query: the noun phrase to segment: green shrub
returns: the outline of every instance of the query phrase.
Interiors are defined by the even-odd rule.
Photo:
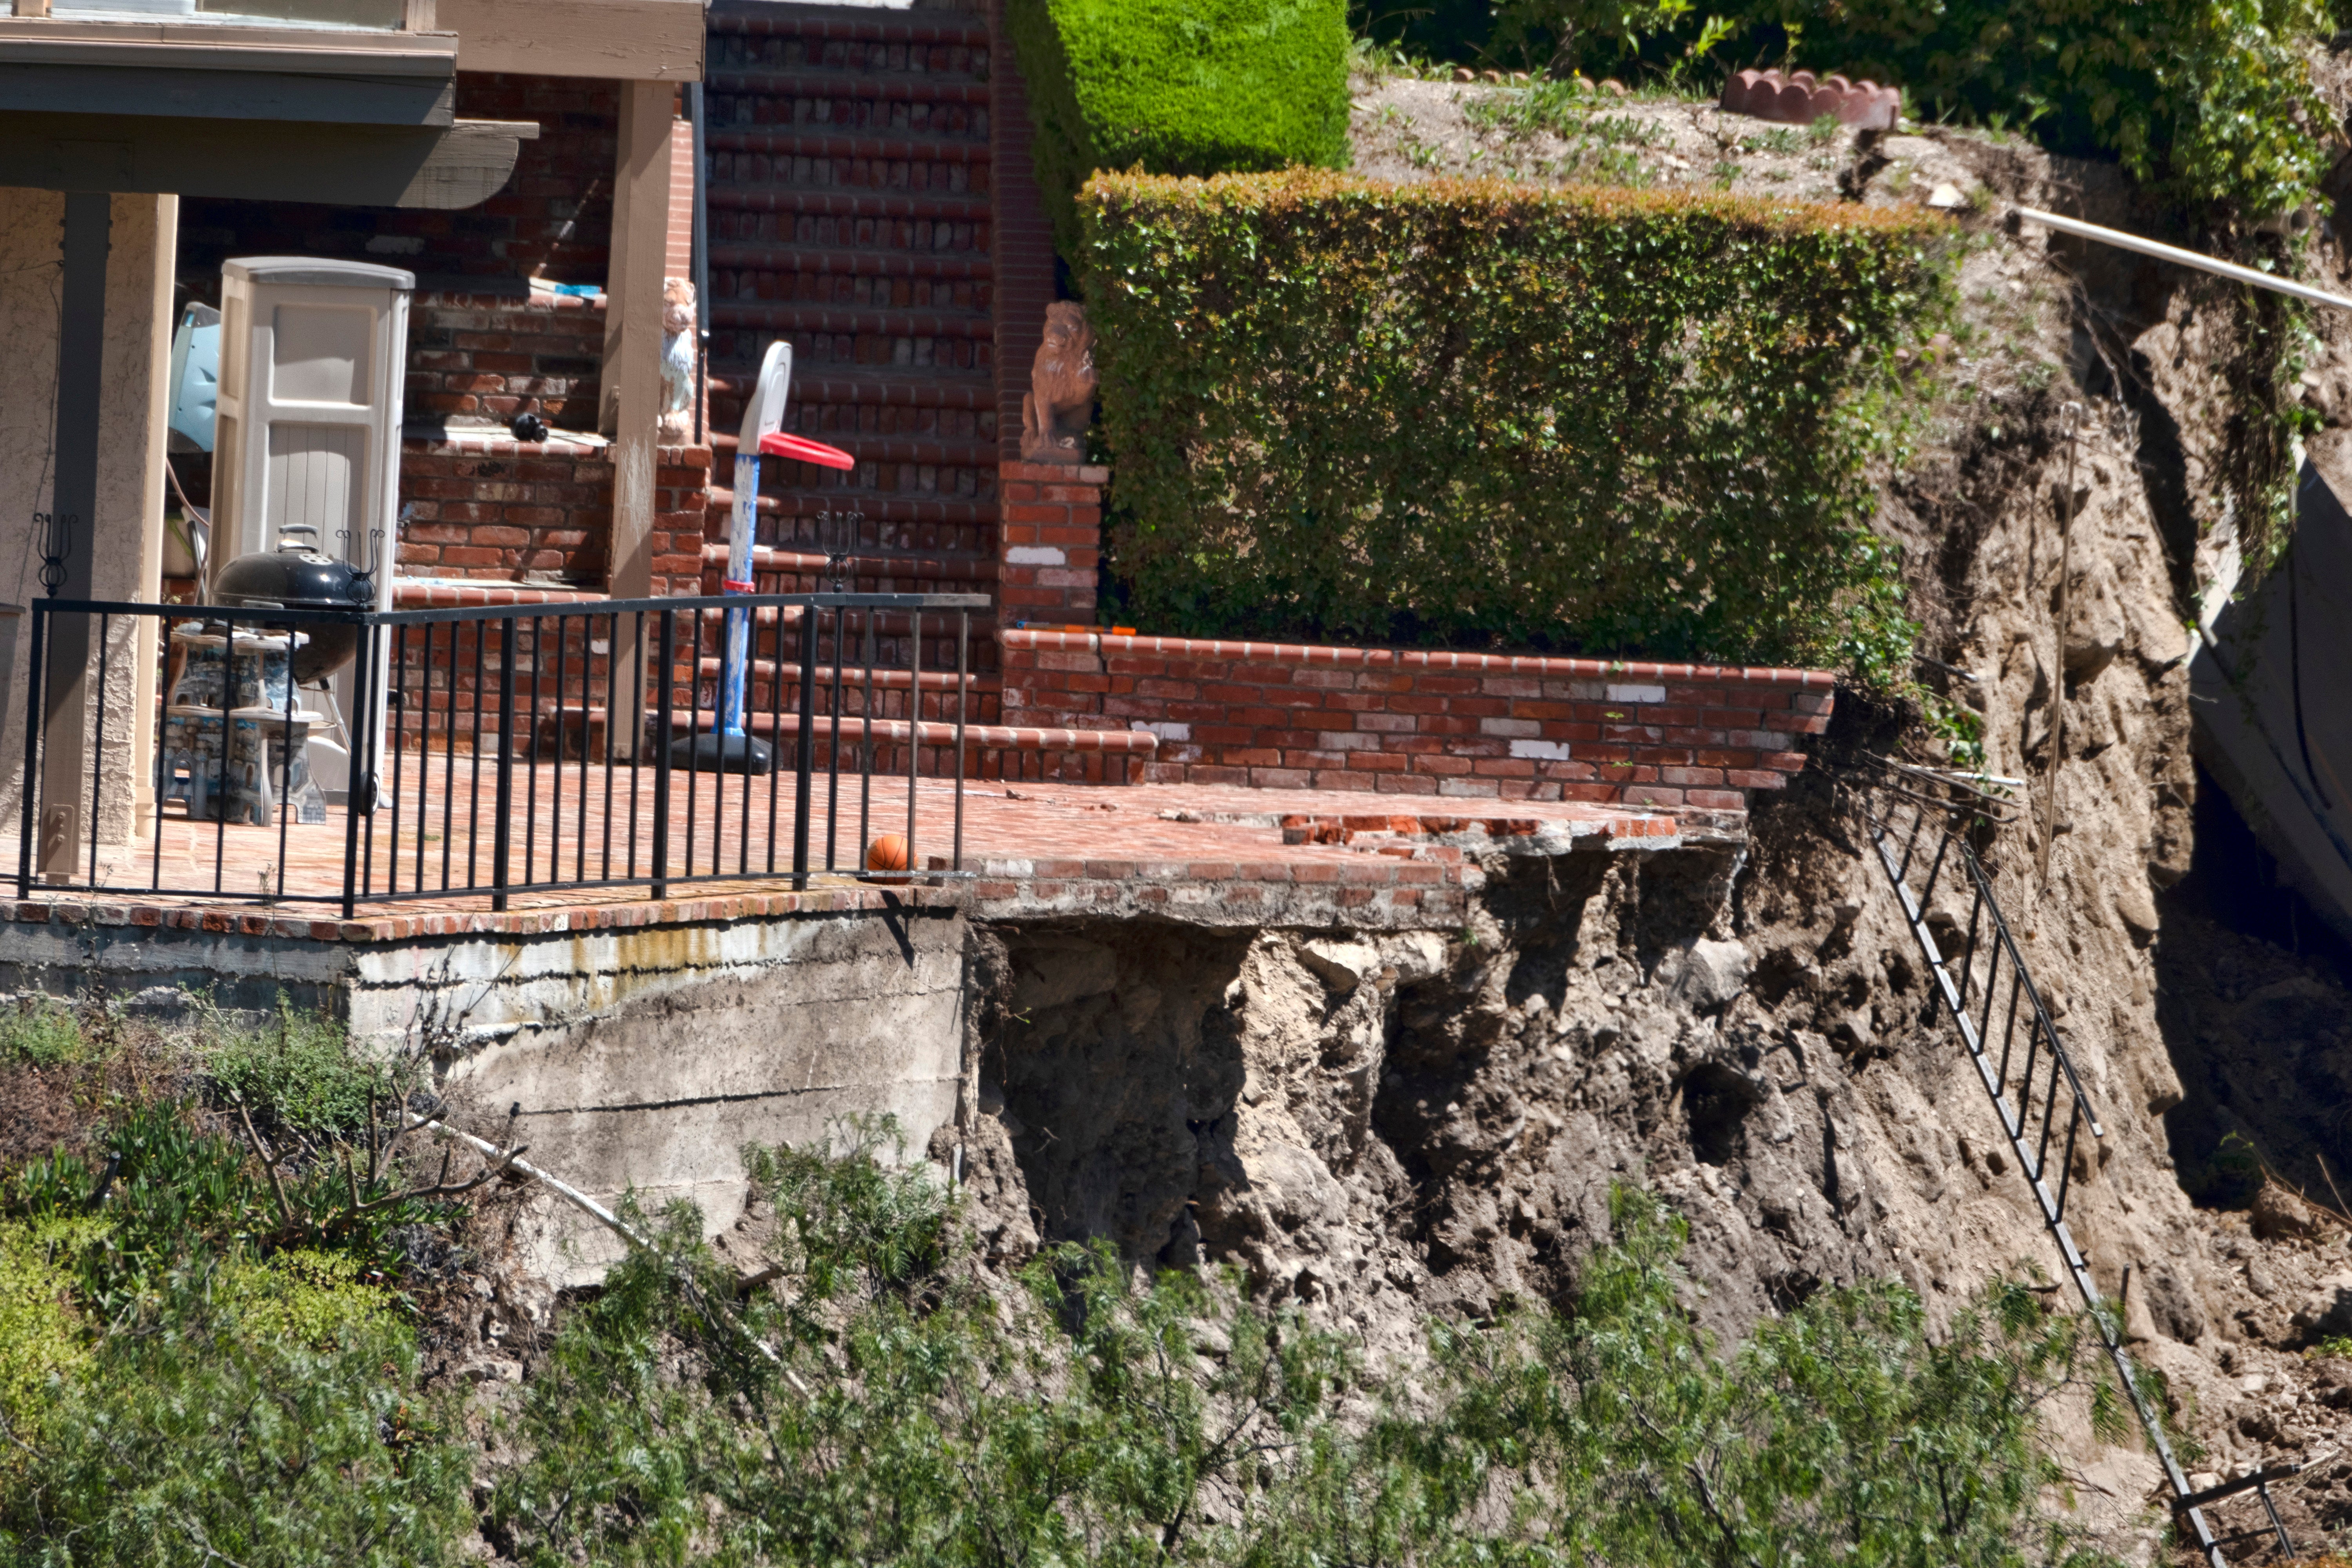
[[[71,1275],[54,1258],[61,1239],[58,1231],[78,1222],[54,1221],[43,1226],[0,1221],[0,1489],[23,1469],[25,1453],[38,1443],[60,1382],[70,1377],[87,1357],[71,1301]]]
[[[1889,441],[1893,349],[1935,326],[1947,303],[1943,222],[1927,215],[1695,195],[1441,182],[1405,186],[1304,173],[1198,181],[1099,175],[1082,195],[1107,441],[1116,455],[1112,549],[1129,599],[1120,616],[1171,631],[1429,641],[1486,639],[1572,650],[1844,666],[1882,682],[1900,678],[1910,639],[1891,552],[1871,534],[1867,464]]]
[[[203,1049],[204,1059],[213,1079],[226,1098],[242,1098],[257,1118],[310,1134],[364,1126],[371,1091],[387,1103],[398,1087],[387,1064],[366,1058],[352,1047],[341,1025],[326,1015],[298,1010],[282,999],[278,1023],[247,1029],[215,1021]]]
[[[111,1102],[89,1155],[60,1152],[0,1174],[0,1564],[309,1568],[314,1563],[418,1564],[447,1561],[466,1527],[469,1454],[445,1434],[448,1412],[419,1393],[414,1336],[400,1296],[409,1235],[446,1213],[414,1201],[354,1213],[353,1203],[383,1190],[323,1150],[271,1183],[239,1134],[205,1129],[198,1108],[161,1100]]]
[[[1131,167],[1171,175],[1275,170],[1296,164],[1339,167],[1348,159],[1349,40],[1344,0],[1010,0],[1007,21],[1029,89],[1037,176],[1064,257],[1077,259],[1079,231],[1071,201],[1091,173]]]
[[[1543,1540],[1543,1561],[1644,1568],[1710,1564],[1855,1563],[2004,1565],[2107,1563],[2039,1505],[2064,1487],[2042,1423],[2053,1402],[2077,1400],[2102,1442],[2130,1443],[2137,1433],[2088,1319],[2053,1310],[2032,1288],[1998,1281],[1930,1340],[1921,1300],[1898,1281],[1823,1290],[1726,1355],[1690,1322],[1680,1298],[1686,1226],[1645,1194],[1621,1187],[1611,1199],[1617,1240],[1590,1259],[1574,1314],[1521,1311],[1490,1330],[1440,1333],[1437,1347],[1452,1394],[1444,1420],[1410,1438],[1447,1487],[1451,1506],[1468,1509],[1497,1480],[1515,1495],[1517,1522]],[[1444,1469],[1446,1454],[1477,1457]]]
[[[1614,1196],[1615,1241],[1586,1260],[1581,1293],[1567,1310],[1523,1305],[1491,1326],[1433,1325],[1433,1358],[1408,1376],[1375,1372],[1294,1306],[1259,1306],[1232,1279],[1141,1275],[1104,1247],[1049,1248],[1010,1300],[992,1300],[971,1273],[968,1234],[938,1247],[948,1201],[922,1174],[884,1168],[866,1143],[844,1156],[757,1151],[758,1184],[776,1204],[780,1299],[760,1292],[722,1322],[736,1275],[702,1247],[699,1218],[683,1205],[664,1218],[661,1256],[633,1256],[568,1321],[524,1394],[483,1532],[501,1556],[530,1563],[866,1563],[932,1568],[1040,1563],[1301,1568],[1337,1563],[1643,1568],[1781,1563],[2101,1566],[2044,1510],[2064,1487],[2042,1423],[2053,1399],[2071,1400],[2108,1441],[2128,1436],[2089,1324],[2021,1287],[1996,1286],[1930,1342],[1920,1301],[1899,1283],[1826,1290],[1727,1354],[1690,1325],[1681,1222],[1638,1191]]]
[[[14,1008],[0,1012],[0,1062],[16,1061],[37,1067],[57,1066],[84,1060],[89,1048],[76,1017],[68,1008],[41,998],[27,998]]]
[[[0,1495],[0,1563],[65,1563],[106,1568],[206,1568],[227,1561],[254,1568],[308,1568],[326,1563],[398,1567],[450,1561],[464,1524],[469,1458],[415,1392],[415,1356],[406,1331],[362,1309],[339,1313],[340,1332],[320,1345],[290,1332],[284,1301],[246,1280],[235,1303],[215,1301],[202,1277],[156,1278],[146,1310],[105,1335],[43,1410],[40,1436]]]

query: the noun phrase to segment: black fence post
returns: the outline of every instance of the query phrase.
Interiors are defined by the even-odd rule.
[[[513,706],[515,694],[514,640],[515,616],[509,615],[500,618],[499,703],[494,801],[495,808],[492,909],[502,912],[509,908],[509,886],[513,805],[511,798],[512,774]],[[478,727],[474,743],[479,747]]]
[[[818,602],[813,597],[803,606],[803,629],[798,714],[798,732],[795,752],[795,810],[793,870],[795,889],[804,889],[807,886],[814,761],[814,689],[818,673]]]
[[[655,780],[651,855],[653,860],[651,884],[654,900],[667,899],[668,859],[675,641],[674,612],[666,608],[656,612],[659,617],[656,656],[656,678],[659,681],[655,750]]]
[[[45,646],[47,635],[47,616],[43,600],[35,599],[32,605],[31,647],[26,717],[25,763],[22,783],[22,821],[20,832],[20,863],[17,881],[19,898],[27,900],[31,897],[39,785],[39,750],[46,724],[46,711],[42,703]]]

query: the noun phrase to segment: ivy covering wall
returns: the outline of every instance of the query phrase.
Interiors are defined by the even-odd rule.
[[[1102,168],[1198,175],[1302,165],[1338,167],[1348,162],[1349,38],[1346,0],[1008,0],[1006,19],[1029,89],[1037,174],[1063,255],[1075,256],[1079,232],[1072,200],[1089,174]]]
[[[1927,214],[1687,194],[1442,182],[1403,186],[1304,171],[1201,180],[1100,175],[1081,195],[1084,268],[1098,341],[1105,437],[1115,457],[1113,544],[1128,618],[1160,631],[1539,647],[1569,651],[1831,666],[1896,680],[1909,647],[1895,562],[1872,531],[1868,464],[1885,439],[1889,357],[1946,308],[1945,223]]]

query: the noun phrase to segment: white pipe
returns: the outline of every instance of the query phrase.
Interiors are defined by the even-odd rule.
[[[2080,237],[2096,241],[2321,305],[2352,310],[2352,299],[2267,273],[2111,228],[2024,207],[2014,208],[2018,217]]]
[[[491,1142],[434,1119],[418,1119],[409,1130],[430,1130],[461,1140],[487,1158],[502,1162],[505,1168],[536,1180],[636,1247],[659,1253],[655,1244],[621,1220],[618,1215],[575,1188],[520,1158],[508,1158],[504,1150]]]
[[[504,1168],[536,1180],[613,1231],[631,1246],[662,1257],[655,1243],[622,1220],[618,1215],[582,1192],[524,1160],[509,1156],[499,1145],[434,1119],[421,1118],[410,1124],[409,1131],[428,1130],[461,1140],[485,1157],[501,1162]],[[714,1312],[745,1342],[781,1372],[796,1394],[807,1398],[811,1391],[803,1380],[783,1363],[774,1349],[753,1334],[720,1303],[712,1302]]]

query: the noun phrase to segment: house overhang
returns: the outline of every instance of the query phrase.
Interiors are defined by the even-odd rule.
[[[476,205],[506,184],[523,141],[538,137],[534,122],[458,121],[445,128],[307,122],[294,134],[283,121],[0,111],[0,184],[44,189],[145,193],[380,206],[455,209]]]
[[[0,19],[0,110],[185,119],[201,118],[447,127],[453,122],[457,41],[454,35],[253,28],[187,24],[79,24],[41,19]]]
[[[386,206],[462,208],[480,203],[507,183],[522,142],[539,133],[532,122],[460,121],[454,115],[457,34],[230,26],[181,22],[85,24],[38,18],[0,19],[0,184],[45,189],[148,193]]]

